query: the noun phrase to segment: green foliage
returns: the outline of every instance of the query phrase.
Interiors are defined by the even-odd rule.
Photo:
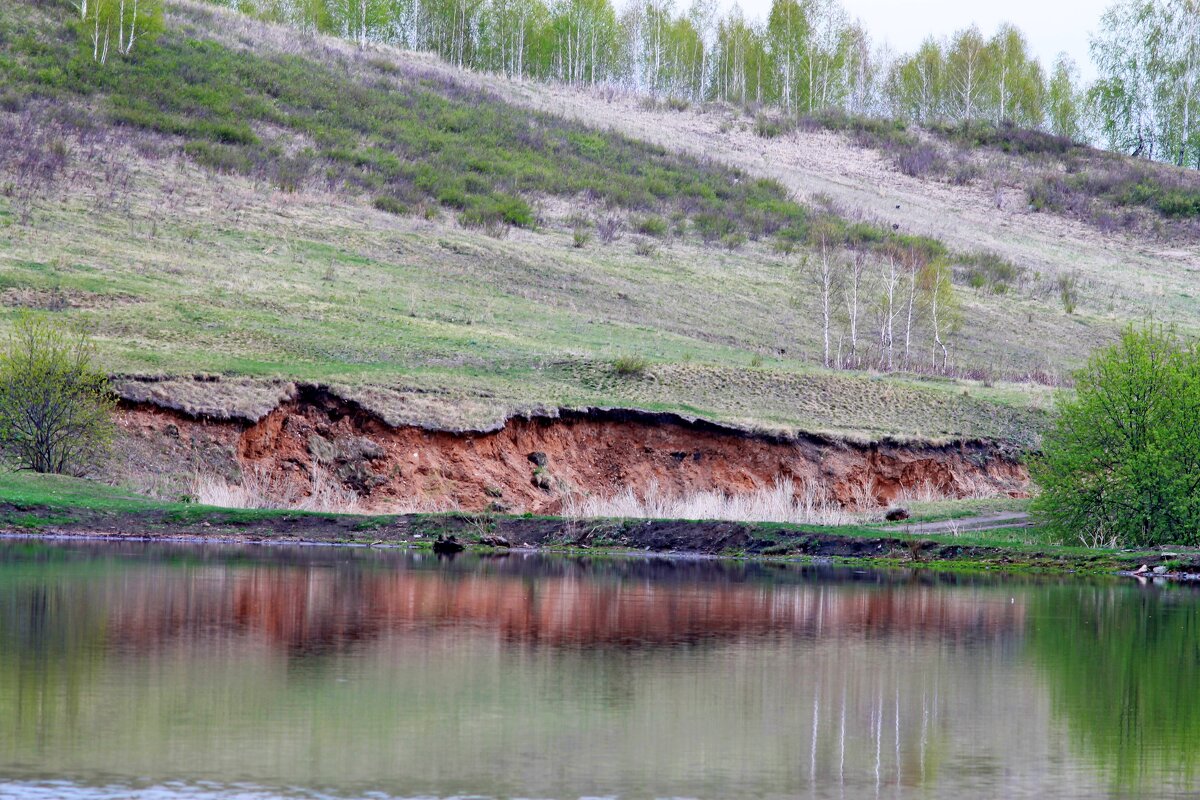
[[[1148,3],[1137,0],[1119,0],[1106,9],[1090,48],[1098,76],[1089,89],[1087,99],[1106,146],[1115,151],[1182,165],[1200,166],[1200,138],[1197,134],[1195,107],[1197,85],[1200,81],[1200,32],[1195,4],[1187,2],[1164,2]]]
[[[618,376],[625,377],[640,377],[644,375],[649,368],[649,362],[644,357],[634,354],[627,354],[618,357],[613,362],[613,370]]]
[[[18,318],[6,348],[0,354],[0,439],[17,467],[41,473],[81,473],[89,464],[89,460],[107,448],[113,432],[111,414],[113,403],[105,374],[94,365],[94,347],[83,337],[66,333],[39,317],[26,315]]]
[[[1063,310],[1068,314],[1073,314],[1076,309],[1078,302],[1078,275],[1073,273],[1059,275],[1057,282]]]
[[[994,253],[978,253],[958,258],[962,265],[963,276],[968,286],[977,290],[995,294],[1005,294],[1012,286],[1020,281],[1024,272],[1022,268]]]
[[[636,222],[634,227],[640,233],[647,235],[658,237],[662,237],[666,235],[669,229],[667,221],[659,216],[649,216],[641,219]]]
[[[388,213],[400,215],[407,214],[409,210],[407,205],[393,197],[385,196],[378,196],[373,202],[373,206],[377,209]]]
[[[754,128],[756,134],[763,138],[775,138],[783,135],[789,132],[793,127],[788,120],[783,118],[766,114],[761,112],[756,116]]]
[[[131,0],[91,0],[77,3],[80,13],[79,28],[87,41],[93,61],[104,65],[112,54],[129,57],[141,42],[153,41],[163,29],[163,10],[161,0],[142,0],[136,3]]]
[[[1200,543],[1200,350],[1155,327],[1127,330],[1118,343],[1096,354],[1076,378],[1076,394],[1060,399],[1059,415],[1043,441],[1043,454],[1033,463],[1033,475],[1043,491],[1033,506],[1055,537],[1064,542],[1134,546]]]
[[[410,209],[432,201],[459,212],[464,224],[532,227],[537,220],[527,198],[536,195],[576,196],[588,192],[612,207],[657,214],[667,209],[710,220],[696,230],[714,240],[736,231],[748,237],[767,235],[804,217],[804,212],[776,181],[747,179],[740,172],[544,114],[530,113],[447,78],[436,78],[411,68],[379,68],[388,80],[366,80],[341,66],[324,64],[299,56],[265,56],[169,31],[155,44],[142,40],[132,54],[98,70],[92,62],[90,31],[80,25],[74,49],[62,32],[43,31],[37,47],[29,47],[4,92],[91,96],[112,122],[181,138],[184,153],[212,170],[255,176],[291,191],[311,179],[392,199]],[[286,157],[291,138],[314,143],[301,157]]]
[[[1150,174],[1139,175],[1137,182],[1130,182],[1116,191],[1116,201],[1123,205],[1137,205],[1149,207],[1168,217],[1183,218],[1200,216],[1200,187],[1172,187],[1158,181]]]

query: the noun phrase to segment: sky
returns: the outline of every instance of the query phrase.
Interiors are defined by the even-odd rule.
[[[1059,52],[1065,51],[1074,58],[1084,79],[1095,77],[1088,53],[1088,34],[1096,30],[1100,16],[1112,0],[958,0],[840,0],[850,17],[860,19],[875,41],[886,41],[898,52],[914,51],[926,36],[945,37],[975,22],[986,37],[990,36],[1002,22],[1011,22],[1024,32],[1034,53],[1046,69],[1050,68]],[[742,6],[749,16],[766,20],[772,0],[741,0]]]

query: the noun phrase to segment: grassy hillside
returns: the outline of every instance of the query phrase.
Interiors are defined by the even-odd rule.
[[[1057,378],[1147,308],[1190,329],[1198,317],[1187,268],[1139,240],[1057,231],[999,224],[967,213],[981,189],[908,176],[835,134],[797,131],[765,139],[742,114],[719,109],[656,110],[634,99],[519,85],[454,71],[428,57],[313,38],[182,0],[170,4],[161,41],[100,69],[83,50],[67,4],[14,2],[0,7],[0,138],[15,145],[0,153],[0,325],[22,308],[45,309],[90,327],[112,372],[280,376],[392,389],[420,398],[435,419],[480,417],[535,404],[639,405],[767,426],[926,436],[968,434],[1032,441]],[[914,330],[912,373],[886,374],[821,370],[821,325],[812,273],[823,244],[840,259],[865,258],[864,307],[878,307],[878,276],[890,253],[950,263],[959,307],[950,342],[954,379],[927,374],[938,356],[927,321]],[[880,318],[864,310],[857,324],[873,349],[862,366],[877,364]],[[838,301],[834,346],[848,352],[845,303]],[[1068,314],[1060,282],[1071,278],[1076,299]],[[891,207],[897,180],[904,193],[903,219]]]

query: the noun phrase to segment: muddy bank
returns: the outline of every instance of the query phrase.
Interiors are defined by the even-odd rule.
[[[120,512],[19,506],[0,502],[0,534],[130,541],[170,541],[276,545],[368,545],[428,548],[439,537],[454,536],[470,550],[496,557],[533,550],[602,554],[636,553],[744,558],[831,559],[870,564],[962,567],[1004,571],[1041,571],[1053,573],[1131,574],[1142,565],[1167,565],[1170,571],[1164,575],[1150,574],[1147,578],[1160,579],[1200,573],[1200,553],[1112,552],[1090,553],[1052,548],[1036,550],[977,545],[904,535],[904,528],[870,530],[861,528],[841,533],[778,524],[658,520],[604,520],[577,522],[549,518],[462,514],[381,516],[317,515],[294,512],[246,512],[187,507]],[[507,541],[512,547],[490,546],[498,538]]]
[[[256,488],[280,500],[298,501],[331,486],[356,492],[367,509],[380,512],[425,509],[489,510],[498,513],[561,513],[569,496],[614,496],[630,487],[638,494],[653,486],[664,496],[682,496],[700,492],[745,493],[773,486],[778,479],[791,479],[798,492],[810,487],[820,500],[848,508],[886,506],[916,492],[948,497],[1027,495],[1030,480],[1018,453],[1007,446],[975,439],[936,443],[884,440],[863,442],[812,434],[767,434],[673,414],[621,409],[554,409],[515,416],[486,429],[449,431],[391,423],[361,405],[316,386],[297,385],[252,415],[217,415],[201,407],[167,408],[148,392],[123,401],[119,418],[129,462],[163,474],[214,474],[232,482],[254,481]]]

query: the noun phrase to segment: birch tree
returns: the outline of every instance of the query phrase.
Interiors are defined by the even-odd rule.
[[[972,26],[954,34],[946,55],[946,65],[955,117],[969,126],[978,113],[990,63],[987,45],[977,27]]]
[[[907,287],[905,309],[904,369],[911,369],[912,337],[916,320],[916,304],[918,280],[918,275],[921,270],[921,266],[914,252],[910,251],[909,258],[905,260],[904,265]]]
[[[895,369],[894,350],[894,326],[897,313],[896,296],[900,275],[897,256],[894,252],[889,252],[886,259],[880,261],[881,271],[880,277],[881,293],[880,335],[881,345],[881,365],[889,371]]]
[[[940,45],[930,37],[924,41],[916,53],[898,60],[893,65],[889,75],[887,92],[889,96],[892,113],[915,121],[922,124],[927,124],[940,117],[944,106],[946,71],[944,55]]]
[[[807,13],[797,0],[775,0],[772,4],[767,25],[767,34],[772,60],[778,83],[778,101],[788,113],[807,104],[807,98],[801,95],[802,80],[800,75],[810,46],[811,32]]]
[[[859,329],[859,319],[862,306],[861,297],[864,290],[864,276],[866,272],[866,255],[860,252],[854,254],[847,265],[845,280],[845,287],[842,293],[847,317],[850,342],[850,366],[855,369],[860,366],[858,337]]]
[[[1060,53],[1057,58],[1047,86],[1046,97],[1045,119],[1051,133],[1077,141],[1081,136],[1081,101],[1077,87],[1079,83],[1078,70],[1074,63],[1066,53]]]
[[[940,369],[945,372],[948,366],[948,352],[947,337],[957,324],[958,306],[952,282],[952,272],[950,267],[944,260],[936,259],[925,265],[919,278],[924,301],[928,310],[930,329],[936,348],[940,351],[941,357]]]
[[[1155,22],[1154,5],[1140,0],[1127,0],[1106,10],[1101,19],[1100,32],[1091,39],[1090,50],[1099,74],[1089,93],[1089,101],[1100,123],[1100,131],[1110,149],[1148,158],[1154,157],[1158,130],[1153,77],[1156,63],[1160,62],[1158,37],[1154,35]]]

